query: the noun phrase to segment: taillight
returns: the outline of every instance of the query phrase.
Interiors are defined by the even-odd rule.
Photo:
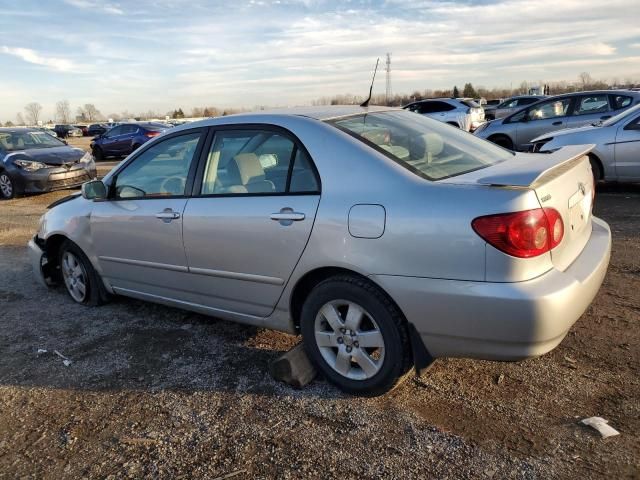
[[[147,131],[144,135],[149,138],[152,138],[157,136],[160,135],[160,132],[156,131]]]
[[[562,219],[558,211],[552,208],[538,209],[479,217],[472,221],[473,230],[490,244],[496,248],[512,256],[523,258],[535,257],[547,252],[556,247],[562,240],[564,233],[564,227]]]

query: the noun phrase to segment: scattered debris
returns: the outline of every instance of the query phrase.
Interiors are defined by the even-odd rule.
[[[564,356],[564,360],[572,364],[577,363],[577,360],[573,359],[573,358],[568,356]]]
[[[41,355],[42,354],[47,353],[49,352],[45,349],[43,349],[39,348],[37,351],[37,355]]]
[[[120,440],[121,443],[132,445],[142,445],[146,446],[153,445],[159,442],[158,441],[158,440],[150,438],[143,438],[125,437],[121,437]]]
[[[501,385],[499,384],[503,383],[505,376],[502,372],[496,379],[496,384]]]
[[[73,363],[71,360],[62,354],[57,350],[54,350],[54,353],[62,359],[63,359],[63,364],[68,367],[69,366]]]
[[[238,470],[215,478],[212,480],[223,480],[234,477],[242,473],[246,473],[248,471],[245,469],[241,469],[243,470]]]
[[[591,427],[597,430],[601,434],[602,438],[607,438],[611,436],[619,435],[619,432],[609,425],[608,426],[608,421],[600,417],[589,417],[589,418],[582,419],[580,423]]]

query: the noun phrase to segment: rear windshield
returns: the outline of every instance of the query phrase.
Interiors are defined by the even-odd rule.
[[[461,103],[470,108],[479,108],[480,106],[478,103],[472,100],[460,100]]]
[[[412,112],[411,111],[391,111],[362,114],[330,121],[329,123],[346,132],[420,176],[432,180],[439,180],[459,175],[490,166],[513,157],[513,153],[461,130],[451,126]]]
[[[7,151],[14,151],[38,148],[48,148],[64,146],[65,144],[46,132],[36,131],[28,131],[26,132],[0,132],[0,149]]]

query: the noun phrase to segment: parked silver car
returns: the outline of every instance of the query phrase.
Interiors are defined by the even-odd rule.
[[[85,183],[81,195],[60,203],[45,214],[28,248],[35,274],[44,283],[62,282],[74,301],[94,306],[117,294],[179,307],[229,320],[301,334],[309,356],[326,377],[348,392],[377,395],[390,389],[413,364],[419,370],[438,357],[470,357],[511,361],[544,354],[559,344],[596,295],[608,266],[611,239],[607,224],[591,215],[593,182],[585,147],[569,147],[550,154],[515,154],[433,120],[398,109],[349,107],[308,108],[219,117],[177,127],[143,145],[101,181]]]
[[[640,182],[640,105],[636,105],[608,120],[583,127],[556,131],[549,135],[544,135],[532,140],[534,152],[553,152],[564,146],[590,143],[595,145],[589,155],[595,178],[599,180],[626,182]]]
[[[533,104],[503,119],[498,119],[481,125],[473,134],[509,149],[523,151],[529,151],[532,147],[532,139],[563,128],[574,128],[609,119],[618,113],[640,102],[640,93],[627,90],[608,90],[602,91],[579,92],[551,97]]]
[[[485,120],[483,108],[472,99],[458,98],[438,98],[418,101],[407,105],[402,108],[440,121],[462,129],[469,132],[473,131],[481,125]]]
[[[546,96],[538,95],[521,95],[511,97],[498,104],[491,113],[491,118],[488,118],[488,120],[503,118],[527,106],[546,98]]]

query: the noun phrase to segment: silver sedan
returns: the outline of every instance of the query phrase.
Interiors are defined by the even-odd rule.
[[[568,145],[578,145],[588,143],[594,144],[594,148],[589,154],[595,178],[599,180],[626,182],[640,182],[640,104],[606,121],[579,128],[567,129],[546,134],[532,140],[534,151],[539,152],[551,152]]]
[[[85,183],[81,195],[59,203],[43,216],[39,230],[28,246],[35,275],[44,285],[61,282],[75,302],[90,305],[102,304],[112,295],[121,295],[191,310],[229,320],[294,333],[301,333],[307,353],[325,377],[349,392],[372,395],[389,391],[412,366],[419,370],[438,357],[469,357],[499,360],[517,360],[541,355],[557,346],[597,293],[608,267],[611,239],[607,224],[591,215],[594,188],[585,146],[569,147],[548,155],[516,154],[431,119],[405,111],[385,108],[319,107],[220,117],[173,128],[139,148],[103,180]]]

